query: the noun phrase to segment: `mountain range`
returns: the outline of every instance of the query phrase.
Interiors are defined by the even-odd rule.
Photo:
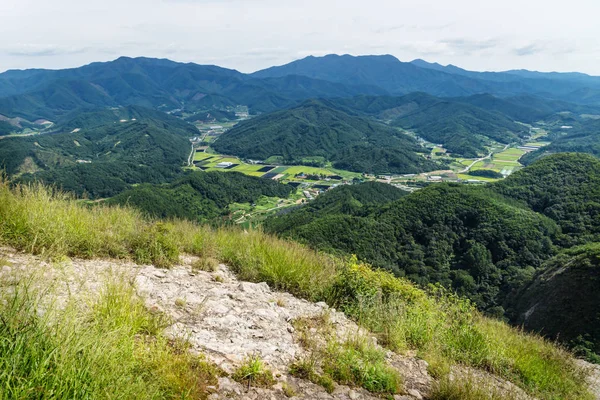
[[[175,62],[164,59],[122,57],[112,62],[93,63],[82,67],[62,70],[11,70],[0,74],[0,115],[32,121],[42,118],[53,121],[69,112],[79,108],[134,105],[156,108],[167,111],[181,108],[192,111],[246,104],[253,113],[267,112],[292,106],[307,99],[320,97],[333,98],[363,95],[401,95],[418,91],[441,97],[460,97],[487,93],[502,97],[534,95],[545,99],[587,105],[600,105],[600,78],[579,74],[542,73],[525,71],[511,71],[500,73],[467,71],[453,66],[444,67],[417,60],[409,63],[402,62],[392,56],[371,56],[330,55],[322,57],[308,57],[283,66],[272,67],[249,75],[217,66]]]

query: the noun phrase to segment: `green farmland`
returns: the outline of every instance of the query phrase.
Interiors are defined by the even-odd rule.
[[[298,165],[292,166],[277,166],[269,171],[265,172],[260,172],[266,165],[249,164],[245,163],[236,157],[231,157],[202,152],[196,152],[194,158],[195,165],[207,171],[219,170],[222,171],[234,171],[243,173],[247,175],[260,177],[267,173],[283,174],[280,180],[297,181],[304,181],[304,178],[296,178],[296,175],[303,173],[306,175],[316,175],[326,177],[338,175],[344,179],[349,180],[355,177],[361,177],[361,173],[357,173],[329,168],[322,168]],[[229,169],[217,168],[216,165],[224,162],[229,162],[233,164],[239,164],[234,167]],[[317,181],[310,181],[314,183]]]

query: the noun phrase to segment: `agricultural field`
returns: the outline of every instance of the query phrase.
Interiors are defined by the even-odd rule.
[[[538,148],[546,146],[550,144],[550,142],[546,141],[536,141],[534,142],[530,142],[525,144],[524,146],[529,147],[533,147]]]
[[[492,161],[497,164],[507,166],[519,166],[521,165],[518,160],[527,152],[517,148],[510,148],[498,153],[492,154]]]
[[[211,158],[216,156],[217,155],[203,152],[196,152],[193,159],[195,161],[200,161],[207,160]]]
[[[434,146],[431,152],[431,157],[434,159],[439,158],[446,157],[447,150],[443,148],[438,146]]]
[[[498,181],[498,179],[488,178],[487,177],[473,176],[466,174],[458,174],[457,176],[459,179],[467,181],[468,180],[474,181],[474,180],[478,181],[489,182],[494,182]]]
[[[545,130],[540,128],[538,128],[533,131],[535,132],[531,137],[531,139],[536,140],[547,136],[548,134],[549,133]]]
[[[316,175],[328,177],[338,175],[344,179],[349,180],[355,177],[361,177],[362,174],[330,168],[322,168],[306,166],[284,166],[256,164],[247,164],[236,157],[230,157],[204,152],[197,152],[194,156],[194,160],[196,167],[200,167],[208,171],[214,170],[229,171],[237,171],[248,175],[260,177],[269,174],[267,177],[274,177],[280,175],[279,180],[284,181],[308,182],[313,183],[326,183],[323,181],[309,181],[302,178],[296,178],[295,176],[301,173],[308,175]],[[216,168],[216,165],[223,162],[229,162],[236,165],[231,168]]]

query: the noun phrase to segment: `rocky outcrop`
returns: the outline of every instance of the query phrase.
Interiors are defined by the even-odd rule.
[[[94,296],[100,292],[107,279],[124,279],[132,282],[150,310],[163,313],[170,318],[171,324],[167,331],[169,335],[185,338],[191,346],[191,351],[204,354],[229,375],[221,378],[208,399],[286,399],[290,397],[301,399],[333,399],[348,400],[381,398],[360,388],[336,385],[332,393],[328,393],[323,387],[289,374],[289,365],[304,355],[306,351],[300,343],[293,322],[302,318],[313,318],[325,313],[337,336],[342,340],[357,332],[367,334],[341,312],[331,309],[324,303],[312,303],[285,293],[272,291],[266,283],[241,282],[225,265],[219,265],[215,272],[195,271],[192,266],[196,260],[192,257],[182,257],[180,265],[167,270],[110,260],[68,260],[52,264],[33,256],[16,253],[11,249],[0,249],[0,258],[6,261],[0,269],[2,278],[39,274],[38,284],[53,288],[59,303],[73,296]],[[428,364],[411,354],[402,355],[387,351],[386,362],[398,371],[403,381],[403,394],[396,395],[394,399],[411,400],[426,398],[435,382],[427,372]],[[248,387],[233,380],[231,374],[249,354],[259,356],[273,372],[276,383],[271,387],[263,388]],[[464,379],[465,372],[474,373],[471,369],[454,370],[455,379]],[[498,386],[518,390],[507,382],[495,378]]]
[[[514,302],[515,316],[514,320],[518,325],[522,325],[527,329],[541,334],[553,339],[557,339],[569,345],[584,345],[588,351],[600,354],[600,288],[600,244],[592,244],[584,246],[575,247],[556,256],[544,264],[541,272],[527,288],[523,290]]]

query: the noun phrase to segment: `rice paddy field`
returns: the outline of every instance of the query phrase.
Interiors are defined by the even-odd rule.
[[[515,147],[511,147],[493,154],[491,158],[485,159],[474,164],[469,170],[474,171],[483,169],[488,170],[492,170],[507,176],[522,168],[522,166],[519,160],[528,151]],[[498,180],[496,179],[470,175],[465,173],[466,174],[458,174],[458,179],[469,180],[475,180],[487,182],[492,182]],[[547,142],[532,142],[523,146],[528,147],[534,147],[538,148],[547,145]],[[474,159],[464,159],[457,162],[459,165],[465,167],[470,166]]]
[[[273,178],[279,175],[279,180],[296,181],[304,181],[306,180],[295,176],[301,174],[310,175],[317,175],[326,177],[339,176],[345,179],[350,179],[361,176],[361,174],[332,168],[322,168],[298,165],[296,166],[282,166],[258,164],[249,164],[245,163],[238,158],[203,152],[196,152],[194,156],[194,163],[196,167],[207,171],[218,170],[234,171],[243,173],[247,175],[260,177],[264,176]],[[237,164],[231,168],[216,168],[217,164],[227,162]],[[308,181],[314,183],[321,181]]]

